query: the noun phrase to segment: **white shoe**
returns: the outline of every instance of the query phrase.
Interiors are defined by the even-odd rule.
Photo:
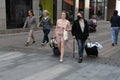
[[[61,57],[60,60],[61,64],[63,61],[63,59]]]

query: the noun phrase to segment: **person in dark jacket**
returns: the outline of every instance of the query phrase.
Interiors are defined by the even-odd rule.
[[[49,37],[48,36],[50,32],[51,26],[52,28],[51,21],[51,20],[49,16],[48,17],[49,12],[46,10],[44,10],[43,13],[43,17],[40,22],[40,26],[44,27],[43,28],[43,31],[44,35],[43,40],[41,44],[43,47],[44,45],[49,43]]]
[[[112,46],[118,45],[117,44],[119,31],[120,29],[120,24],[119,26],[120,22],[120,16],[118,16],[118,12],[119,11],[115,10],[112,17],[111,18],[111,22],[110,20],[111,24],[112,36]]]
[[[72,32],[73,38],[75,38],[77,41],[78,46],[79,58],[78,63],[82,63],[83,57],[83,53],[85,45],[85,43],[89,35],[89,29],[87,21],[84,19],[83,18],[82,13],[78,12],[77,16],[77,20],[74,21],[72,28]]]

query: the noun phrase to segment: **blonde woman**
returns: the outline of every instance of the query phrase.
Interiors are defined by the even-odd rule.
[[[63,38],[65,38],[64,34],[65,36],[64,31],[68,31],[71,29],[70,23],[67,19],[67,14],[64,10],[61,15],[61,19],[59,19],[57,20],[56,29],[55,31],[56,35],[55,35],[58,45],[59,49],[61,53],[60,58],[60,62],[63,62],[64,52],[64,47],[65,39]],[[67,32],[65,32],[65,33],[66,33]]]
[[[25,42],[25,46],[29,46],[30,41],[32,38],[33,42],[32,41],[33,45],[35,43],[35,39],[33,34],[35,26],[36,28],[37,26],[37,24],[36,19],[32,10],[29,10],[28,12],[28,16],[25,21],[23,28],[27,27],[28,28],[29,28],[28,38],[26,44]]]

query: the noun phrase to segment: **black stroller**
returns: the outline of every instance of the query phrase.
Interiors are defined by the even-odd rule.
[[[52,49],[54,57],[55,56],[60,56],[60,51],[58,47],[58,45],[55,38],[52,37],[50,42],[50,46]]]

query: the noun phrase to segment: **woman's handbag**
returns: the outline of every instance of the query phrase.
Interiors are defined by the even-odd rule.
[[[63,36],[64,38],[64,40],[68,40],[68,31],[64,30]]]

